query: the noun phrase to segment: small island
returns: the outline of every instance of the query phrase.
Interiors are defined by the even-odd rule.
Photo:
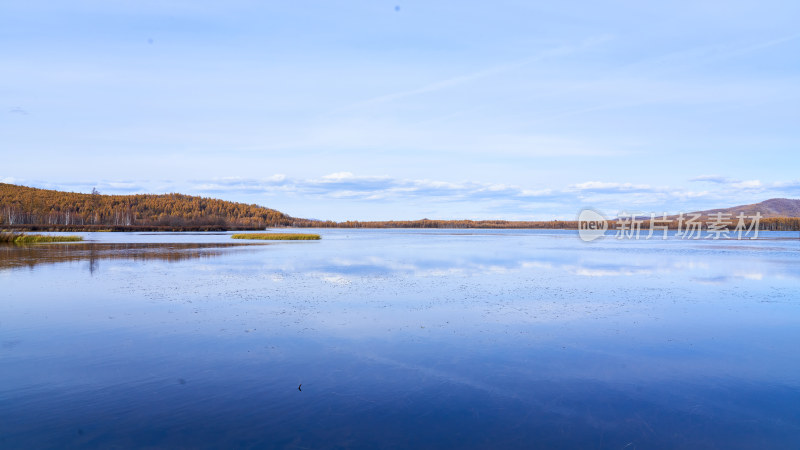
[[[288,233],[241,233],[230,236],[234,239],[280,240],[317,240],[321,239],[320,235],[314,234]]]
[[[16,233],[13,232],[9,233],[0,233],[0,243],[21,244],[47,243],[70,242],[75,242],[82,241],[83,237],[74,235],[64,236],[59,236],[35,234]]]

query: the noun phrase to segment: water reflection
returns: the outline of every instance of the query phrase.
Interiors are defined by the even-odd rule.
[[[415,448],[794,448],[800,439],[800,367],[796,347],[800,334],[797,244],[781,241],[715,244],[686,242],[609,242],[585,246],[574,237],[516,232],[484,234],[325,230],[321,242],[244,246],[224,235],[110,234],[89,238],[136,241],[125,243],[102,242],[0,249],[2,269],[37,267],[33,270],[0,270],[0,448],[118,447],[183,448],[374,448],[391,446]],[[95,267],[103,259],[103,270],[90,277],[83,266]]]
[[[279,261],[271,265],[267,261],[265,267],[275,272],[275,276],[283,276],[287,274],[300,272],[335,283],[344,283],[351,278],[366,277],[395,276],[448,278],[453,277],[470,277],[490,275],[520,275],[545,272],[560,273],[589,278],[607,278],[668,276],[679,277],[690,275],[705,279],[761,281],[767,278],[800,278],[800,272],[796,264],[782,260],[762,261],[745,271],[741,267],[741,261],[735,260],[710,262],[708,258],[689,257],[685,255],[657,258],[638,259],[625,262],[623,258],[618,258],[621,262],[611,262],[584,258],[554,262],[552,255],[545,255],[536,260],[527,255],[513,258],[486,260],[475,259],[446,261],[417,258],[401,261],[374,256],[369,256],[358,259],[334,258],[329,260],[303,261]]]
[[[269,245],[262,243],[172,243],[168,244],[154,243],[90,243],[44,244],[23,246],[15,245],[0,245],[0,270],[6,269],[33,268],[37,266],[87,261],[89,270],[92,274],[98,269],[100,260],[162,261],[173,262],[216,257],[230,249]]]

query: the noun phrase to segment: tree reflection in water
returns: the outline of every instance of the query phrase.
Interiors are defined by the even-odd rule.
[[[266,243],[207,244],[189,243],[73,243],[69,244],[43,244],[22,246],[14,245],[0,245],[0,270],[26,268],[32,268],[42,265],[88,261],[88,269],[92,274],[99,269],[99,261],[104,260],[131,260],[135,261],[154,260],[170,262],[177,262],[192,259],[213,258],[228,250],[239,248],[271,245]]]

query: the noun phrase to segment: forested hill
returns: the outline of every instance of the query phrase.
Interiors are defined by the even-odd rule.
[[[149,194],[127,195],[103,195],[99,193],[87,194],[57,191],[0,183],[0,226],[31,225],[73,227],[99,226],[116,227],[148,227],[195,228],[199,227],[257,229],[273,226],[307,225],[307,221],[293,218],[281,212],[260,206],[179,194],[153,195]]]
[[[800,217],[800,200],[796,199],[778,198],[774,198],[754,204],[742,205],[728,208],[699,211],[697,213],[704,217],[717,213],[729,214],[733,217],[737,216],[739,213],[750,214],[760,213],[762,217],[768,218],[783,217],[791,217],[796,218]]]
[[[178,194],[103,195],[99,193],[87,194],[48,190],[0,183],[0,230],[7,229],[48,230],[54,231],[99,230],[127,231],[140,230],[173,231],[206,230],[254,230],[272,227],[388,228],[414,228],[553,229],[577,229],[578,221],[429,220],[373,221],[355,221],[337,222],[295,218],[275,210],[252,204],[237,203],[223,200]],[[761,230],[800,230],[800,217],[774,217],[778,214],[789,215],[793,210],[786,209],[787,201],[797,207],[796,200],[774,199],[766,202],[728,209],[732,211],[738,208],[762,212]],[[768,204],[773,208],[768,211],[756,207]],[[674,221],[668,226],[675,228],[679,225]]]
[[[513,222],[498,220],[473,221],[465,220],[372,221],[368,222],[355,221],[339,222],[294,218],[278,211],[259,206],[180,194],[103,195],[99,193],[87,194],[48,190],[0,183],[0,228],[62,231],[107,229],[115,231],[144,230],[166,231],[256,229],[285,226],[308,227],[371,228],[577,228],[577,222],[550,221],[542,222]]]

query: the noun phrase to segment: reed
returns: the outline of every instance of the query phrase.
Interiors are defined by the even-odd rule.
[[[321,235],[313,234],[287,233],[240,233],[230,236],[234,239],[247,239],[270,240],[317,240],[321,239]]]
[[[12,233],[0,233],[0,243],[23,244],[42,243],[65,242],[76,242],[84,240],[81,236],[55,236],[51,235],[29,234],[10,232]]]

